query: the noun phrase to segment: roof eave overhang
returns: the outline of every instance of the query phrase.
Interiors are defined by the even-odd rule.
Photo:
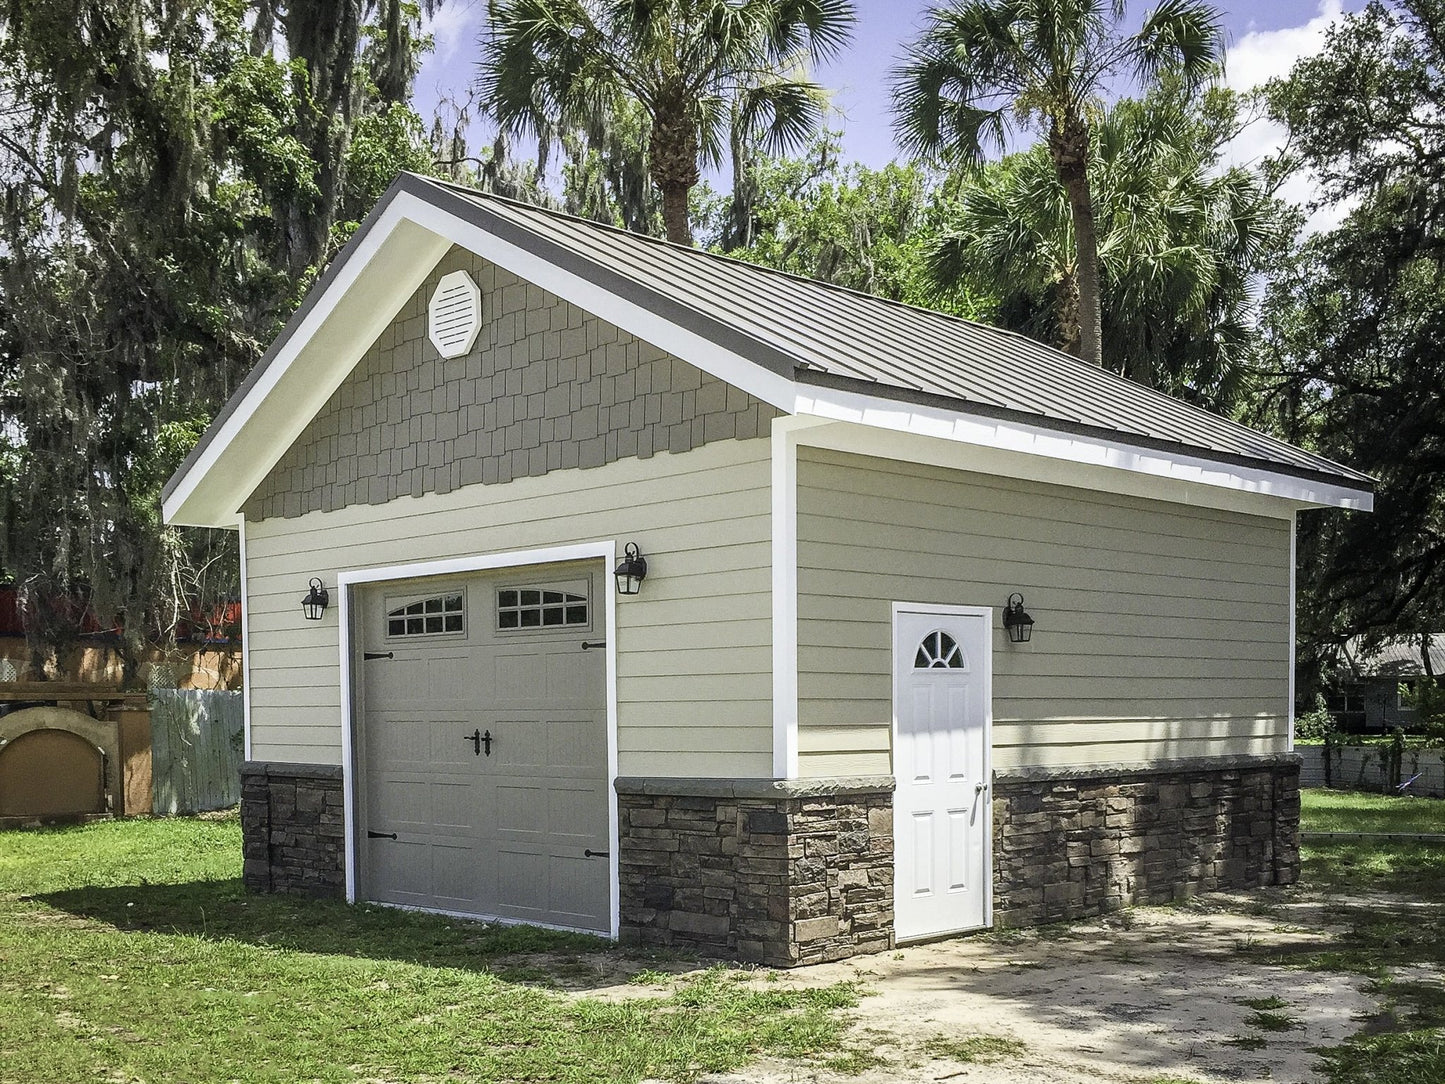
[[[1294,508],[1318,507],[1370,511],[1373,507],[1373,479],[1339,465],[1338,471],[1312,470],[1260,458],[1209,451],[1194,446],[1055,419],[993,405],[957,400],[924,392],[881,387],[860,380],[807,370],[798,372],[799,389],[792,413],[1069,462],[1126,471],[1141,476],[1248,493],[1285,502]]]

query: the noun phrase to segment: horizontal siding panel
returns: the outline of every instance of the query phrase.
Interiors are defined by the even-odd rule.
[[[1200,598],[1246,600],[1278,590],[1278,566],[1248,565],[1217,561],[1208,565],[1196,561],[1123,553],[1105,560],[1081,547],[1049,547],[1019,543],[1000,553],[995,542],[980,538],[977,550],[947,545],[958,538],[938,532],[924,544],[909,546],[905,536],[888,532],[896,547],[906,547],[912,562],[909,574],[944,580],[953,579],[983,585],[1009,580],[1020,583],[1045,583],[1056,579],[1059,567],[1092,575],[1098,589],[1134,595],[1151,595],[1166,592]],[[800,542],[800,558],[811,577],[846,585],[852,577],[881,572],[868,559],[884,548],[868,540],[865,533],[856,533],[850,543]]]
[[[839,621],[890,622],[889,602],[947,602],[951,604],[990,606],[1000,610],[1010,590],[1023,593],[1028,611],[1042,623],[1048,614],[1074,614],[1087,619],[1091,607],[1103,604],[1101,593],[1084,587],[1030,583],[1005,579],[986,592],[984,586],[947,578],[892,576],[872,576],[861,572],[851,578],[851,586],[877,593],[877,597],[862,597],[835,581],[823,585],[809,575],[800,577],[799,620],[827,622]],[[1269,629],[1288,628],[1287,587],[1282,587],[1274,599],[1219,600],[1118,592],[1109,597],[1110,612],[1100,619],[1126,619],[1136,616],[1167,618],[1179,629],[1197,620],[1212,619],[1225,621],[1221,636],[1236,626],[1246,636],[1267,634]],[[1048,631],[1041,623],[1036,632]]]
[[[859,455],[807,448],[800,453],[807,463],[808,487],[798,492],[799,517],[839,515],[828,494],[847,491],[865,523],[879,524],[878,510],[897,499],[900,476],[916,486],[897,522],[927,525],[938,518],[980,513],[1026,521],[1013,526],[1008,537],[1036,537],[1039,531],[1058,531],[1060,523],[1135,533],[1120,525],[1136,515],[1149,517],[1151,538],[1177,538],[1192,542],[1205,537],[1219,524],[1228,524],[1232,545],[1259,547],[1265,560],[1272,553],[1279,534],[1288,534],[1287,522],[1238,513],[1151,500],[919,464],[901,464]],[[1101,541],[1119,541],[1104,533]],[[1066,507],[1068,519],[1059,514]]]
[[[1273,679],[1286,660],[1287,649],[1271,647],[1271,657],[1238,653],[1222,658],[1199,656],[1185,658],[1165,653],[1115,655],[1102,662],[1097,654],[1085,652],[1082,639],[1073,651],[1053,650],[1054,638],[1050,637],[1047,643],[1038,645],[1048,652],[1044,654],[1023,649],[1010,659],[1010,673],[1017,677],[1051,674],[1065,676],[1090,677],[1106,672],[1113,677],[1199,677],[1212,679],[1242,677]],[[891,650],[799,647],[799,665],[818,681],[836,675],[889,673],[893,662]],[[1219,650],[1240,650],[1228,644],[1212,645]]]
[[[891,775],[891,759],[886,752],[873,752],[836,751],[799,753],[799,775],[804,778],[830,778],[871,775]]]
[[[772,776],[771,753],[737,753],[695,752],[679,753],[656,751],[630,752],[621,761],[621,774],[625,776],[658,776],[678,778],[767,778]]]
[[[621,509],[645,522],[649,509],[667,509],[659,530],[717,525],[717,507],[728,504],[744,512],[759,507],[768,512],[768,442],[720,442],[685,454],[704,454],[732,443],[749,454],[709,471],[645,476],[613,469],[618,463],[587,471],[555,472],[542,478],[517,479],[504,485],[472,485],[448,494],[400,498],[384,504],[360,506],[293,520],[266,520],[248,528],[248,557],[254,532],[258,557],[303,560],[326,548],[327,538],[359,526],[371,533],[370,541],[383,550],[415,540],[467,529],[458,522],[492,529],[505,524],[509,530],[553,539],[574,535],[573,522],[612,518]],[[581,476],[584,484],[567,487],[561,502],[561,474]],[[586,475],[612,474],[610,484],[587,485]],[[651,462],[666,468],[685,457],[654,456]],[[318,518],[335,523],[329,527],[307,521]],[[750,444],[761,450],[763,458],[756,458]]]
[[[246,525],[253,753],[263,759],[269,749],[302,745],[290,731],[309,725],[319,711],[339,718],[339,637],[334,608],[320,624],[303,621],[299,603],[310,577],[319,576],[334,591],[338,570],[398,565],[612,538],[618,546],[635,539],[649,559],[649,576],[641,596],[620,600],[617,610],[619,748],[623,774],[697,775],[723,757],[752,774],[771,774],[771,654],[770,443],[758,440],[716,442],[687,453],[616,462],[587,471],[564,471],[494,486],[470,486],[451,492]],[[312,748],[340,750],[340,726],[315,725]]]
[[[1242,621],[1228,617],[1195,617],[1181,623],[1177,616],[1158,617],[1112,614],[1089,614],[1034,607],[1030,602],[1029,611],[1038,610],[1034,638],[1051,653],[1096,655],[1099,638],[1108,638],[1119,650],[1138,657],[1171,657],[1179,652],[1178,642],[1188,641],[1190,651],[1203,657],[1267,657],[1285,660],[1289,647],[1278,639],[1280,621]],[[891,629],[886,615],[881,625],[876,615],[865,619],[828,621],[814,615],[799,625],[799,649],[830,651],[834,648],[891,651]],[[994,618],[995,650],[1004,650],[1000,617],[996,611]],[[823,613],[814,606],[813,615]]]
[[[1284,739],[1229,739],[1169,742],[1163,741],[1145,744],[1101,745],[1089,751],[1089,755],[1081,760],[1078,746],[1052,746],[1032,748],[1010,747],[996,750],[993,765],[996,772],[1031,767],[1045,767],[1058,768],[1087,766],[1091,764],[1136,763],[1163,760],[1232,755],[1269,755],[1286,751]]]
[[[1286,521],[803,448],[799,465],[799,747],[818,757],[886,749],[892,717],[892,601],[986,606],[993,610],[994,740],[1001,756],[1027,765],[1035,752],[1052,765],[1145,760],[1173,751],[1242,752],[1285,740],[1289,665],[1289,529]],[[1029,646],[1008,644],[998,614],[1011,591],[1020,591],[1037,623]]]

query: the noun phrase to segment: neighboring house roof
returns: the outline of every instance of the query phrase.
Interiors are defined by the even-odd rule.
[[[1119,467],[1113,452],[1122,445],[1137,463],[1158,451],[1182,460],[1194,479],[1210,482],[1213,463],[1264,474],[1238,484],[1307,503],[1369,508],[1372,481],[1368,476],[1081,361],[1019,334],[756,266],[407,173],[398,179],[332,265],[164,491],[168,520],[212,523],[240,505],[232,492],[223,500],[193,500],[197,485],[214,474],[229,442],[240,440],[227,486],[255,485],[275,461],[330,395],[376,336],[452,242],[463,245],[631,332],[790,413],[850,420],[982,443],[992,440],[949,431],[1010,426],[1007,447],[1065,458],[1079,453],[1050,435],[1083,439],[1098,462]],[[285,379],[314,338],[316,385]],[[271,441],[246,440],[241,428],[259,424]],[[1270,479],[1303,479],[1315,487],[1277,487]]]
[[[1363,637],[1353,637],[1342,647],[1342,655],[1347,665],[1360,677],[1373,678],[1409,678],[1423,676],[1425,672],[1421,652],[1421,636],[1417,634],[1386,637],[1375,649],[1367,648]],[[1445,633],[1437,633],[1430,636],[1429,655],[1433,674],[1445,677]]]

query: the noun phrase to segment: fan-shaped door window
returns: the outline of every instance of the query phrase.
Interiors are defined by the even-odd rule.
[[[936,630],[927,634],[920,643],[915,656],[915,669],[947,668],[964,668],[964,656],[955,639],[945,631]]]

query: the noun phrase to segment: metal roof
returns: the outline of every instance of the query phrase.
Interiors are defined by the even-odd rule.
[[[798,381],[914,402],[929,402],[965,413],[1015,418],[1046,428],[1111,436],[1148,447],[1188,451],[1201,457],[1371,488],[1369,476],[1132,381],[1014,332],[781,272],[427,178],[405,178],[433,190],[438,203],[536,253],[683,324],[779,374]]]
[[[1341,648],[1344,660],[1354,672],[1363,677],[1416,677],[1424,674],[1420,634],[1386,637],[1371,650],[1362,636],[1353,637]],[[1431,634],[1429,650],[1432,671],[1438,675],[1445,675],[1445,633]]]

